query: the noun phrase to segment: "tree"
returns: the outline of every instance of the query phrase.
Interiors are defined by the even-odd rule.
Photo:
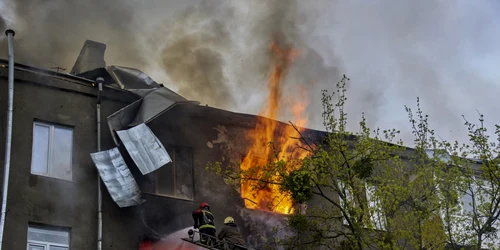
[[[465,120],[469,139],[468,143],[443,143],[445,149],[451,156],[449,162],[454,172],[459,173],[459,177],[452,188],[458,191],[459,199],[455,200],[448,199],[444,208],[444,223],[447,233],[447,241],[453,249],[460,249],[465,246],[480,249],[486,247],[490,249],[500,249],[500,243],[498,232],[500,225],[500,160],[499,155],[500,149],[500,125],[495,125],[495,141],[491,141],[484,123],[484,117],[480,113],[478,125]]]
[[[304,159],[290,159],[276,153],[268,163],[245,171],[235,171],[239,163],[232,163],[233,166],[223,166],[219,163],[206,166],[224,176],[228,184],[250,183],[255,190],[264,189],[270,185],[278,185],[282,192],[287,192],[297,204],[308,203],[307,213],[296,213],[288,217],[288,226],[295,232],[278,243],[288,249],[442,249],[447,246],[457,250],[465,246],[473,246],[477,249],[495,238],[500,214],[500,176],[498,152],[500,148],[500,127],[496,126],[497,143],[490,143],[481,117],[479,127],[466,121],[469,132],[470,142],[466,144],[452,143],[437,138],[434,131],[429,127],[428,116],[422,112],[418,98],[416,112],[405,106],[414,137],[414,148],[405,148],[401,141],[396,141],[399,131],[395,129],[381,130],[368,128],[363,115],[358,132],[350,132],[347,128],[347,114],[344,108],[347,102],[345,85],[350,80],[345,76],[337,84],[337,90],[332,93],[322,91],[323,116],[326,135],[322,141],[310,141],[296,129],[299,134],[297,149],[309,152]],[[268,145],[280,153],[275,147],[280,147],[272,142]],[[463,202],[465,194],[470,202]],[[469,160],[468,156],[479,160]],[[464,207],[471,208],[465,211]]]
[[[418,107],[416,119],[411,110],[407,109],[415,137],[416,149],[409,150],[402,146],[402,141],[393,143],[399,132],[394,129],[381,131],[377,129],[372,131],[367,127],[365,119],[360,122],[360,132],[352,133],[347,130],[347,114],[343,111],[347,99],[345,85],[349,79],[345,77],[337,85],[337,91],[331,94],[325,91],[322,97],[324,125],[328,133],[325,140],[322,144],[309,147],[311,151],[310,156],[302,160],[302,168],[284,177],[283,189],[298,197],[297,190],[309,190],[312,195],[308,203],[311,210],[305,215],[296,214],[290,217],[290,226],[296,230],[296,235],[287,239],[283,244],[297,249],[314,248],[321,246],[337,248],[374,249],[428,249],[443,248],[446,239],[439,216],[440,204],[438,193],[439,180],[431,176],[443,176],[446,171],[441,171],[445,164],[428,159],[427,148],[437,148],[438,144],[433,135],[433,131],[428,128],[427,118]],[[308,177],[299,179],[309,182],[297,181],[296,175]]]

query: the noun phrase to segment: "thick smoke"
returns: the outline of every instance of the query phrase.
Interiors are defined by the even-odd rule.
[[[90,39],[103,42],[109,44],[112,48],[107,51],[109,57],[122,64],[140,67],[144,63],[144,59],[141,55],[141,47],[137,46],[135,19],[134,7],[122,1],[100,1],[96,0],[84,1],[73,1],[55,0],[45,1],[23,0],[3,0],[2,6],[10,6],[10,9],[2,11],[2,15],[14,14],[11,27],[16,30],[16,57],[18,62],[45,68],[62,67],[69,72],[85,40]],[[1,56],[5,58],[5,50],[1,50]]]
[[[500,123],[495,113],[496,94],[500,88],[493,82],[500,76],[492,65],[498,65],[500,36],[495,28],[500,19],[496,13],[500,5],[494,1],[471,2],[439,1],[431,3],[424,1],[333,1],[325,0],[303,1],[159,1],[70,1],[0,0],[0,13],[7,24],[16,30],[16,58],[21,62],[46,68],[58,66],[70,70],[84,41],[90,39],[107,43],[106,61],[110,64],[136,67],[188,98],[210,105],[241,112],[259,113],[267,94],[266,83],[271,64],[269,46],[273,39],[300,52],[300,56],[290,70],[284,88],[284,105],[288,107],[307,96],[309,127],[322,129],[320,96],[322,88],[331,90],[344,72],[351,78],[348,88],[348,111],[350,118],[350,128],[355,131],[361,114],[364,111],[370,126],[402,129],[406,143],[411,143],[410,129],[403,105],[415,106],[416,96],[420,97],[424,110],[430,114],[432,125],[440,136],[447,139],[463,139],[465,135],[462,125],[461,113],[474,120],[478,108],[491,122]],[[286,121],[293,119],[290,113],[286,113],[279,119]],[[0,57],[7,57],[3,48]],[[0,43],[5,49],[5,38]]]
[[[7,29],[7,27],[6,23],[4,19],[0,17],[0,30],[2,31]]]
[[[196,100],[201,100],[212,105],[221,107],[228,106],[234,106],[235,103],[228,87],[228,80],[224,72],[226,65],[221,51],[230,51],[232,46],[230,31],[221,20],[212,19],[211,17],[217,14],[225,19],[229,19],[233,18],[232,13],[229,9],[218,10],[215,4],[207,1],[199,5],[188,8],[175,22],[172,29],[169,30],[167,42],[166,46],[162,52],[162,63],[166,72],[171,80],[176,84],[180,93]]]

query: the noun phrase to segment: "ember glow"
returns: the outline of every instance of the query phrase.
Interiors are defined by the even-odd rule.
[[[303,158],[308,152],[304,150],[297,149],[298,139],[299,135],[292,126],[284,126],[275,120],[283,112],[288,111],[292,113],[294,117],[293,123],[300,128],[306,127],[307,123],[307,118],[304,113],[307,106],[306,91],[304,88],[296,89],[300,96],[296,96],[293,100],[288,100],[293,104],[282,107],[283,82],[285,78],[291,63],[297,58],[298,52],[290,48],[284,48],[273,42],[270,47],[273,61],[268,81],[268,89],[269,93],[266,104],[259,114],[263,117],[257,117],[257,127],[246,135],[254,142],[249,149],[240,166],[241,170],[248,170],[260,166],[264,166],[269,160],[273,160],[274,153],[273,149],[277,151],[279,157],[284,160],[297,159]],[[280,191],[278,185],[267,185],[264,189],[255,190],[251,189],[256,182],[246,181],[241,182],[241,194],[245,201],[245,207],[253,209],[258,209],[276,212],[284,214],[290,214],[294,212],[292,199],[289,195]],[[273,141],[273,148],[269,147],[268,143]],[[294,170],[291,164],[289,171]]]

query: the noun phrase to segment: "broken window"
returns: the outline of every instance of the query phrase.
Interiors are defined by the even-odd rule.
[[[150,174],[153,178],[153,187],[150,187],[148,191],[152,194],[192,200],[193,198],[193,172],[192,149],[187,147],[176,147],[168,148],[167,146],[167,151],[172,161],[164,166],[155,171]]]
[[[69,250],[70,235],[69,230],[46,226],[41,226],[29,225],[28,230],[28,235],[27,250]]]
[[[66,180],[72,180],[72,161],[73,139],[73,128],[38,122],[34,122],[33,131],[32,157],[31,168],[31,173],[33,174],[51,177]]]

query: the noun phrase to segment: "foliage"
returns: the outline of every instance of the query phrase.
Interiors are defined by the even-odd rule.
[[[312,195],[312,188],[311,177],[309,172],[303,169],[298,169],[300,170],[295,170],[291,172],[284,177],[280,187],[282,191],[289,192],[291,193],[291,195],[295,202],[300,203],[306,202],[306,201],[311,199]]]
[[[400,132],[396,129],[370,130],[363,115],[358,132],[348,131],[347,114],[344,108],[346,104],[346,83],[350,80],[344,76],[333,93],[322,91],[322,97],[324,126],[327,133],[323,141],[314,143],[299,137],[308,146],[299,148],[310,152],[306,158],[287,161],[277,156],[266,164],[247,171],[236,171],[237,166],[207,165],[211,170],[224,176],[227,183],[237,186],[242,182],[249,181],[256,190],[271,185],[279,185],[281,191],[289,193],[296,203],[308,203],[307,213],[290,215],[287,224],[296,233],[278,243],[288,249],[316,249],[320,247],[332,249],[441,249],[447,247],[460,249],[466,246],[478,249],[485,246],[493,249],[493,242],[498,236],[500,209],[500,126],[495,127],[496,142],[491,142],[481,114],[478,125],[465,121],[469,136],[469,143],[449,142],[439,138],[429,126],[428,116],[422,111],[418,97],[416,112],[405,106],[414,138],[414,148],[406,148],[396,139]],[[279,147],[270,142],[270,147]],[[470,199],[464,200],[464,195]]]
[[[500,240],[497,231],[500,227],[500,170],[499,166],[500,162],[500,130],[498,125],[495,126],[495,141],[491,141],[484,123],[483,115],[479,114],[478,125],[465,120],[470,142],[466,144],[452,143],[446,143],[445,148],[450,154],[450,169],[459,174],[458,180],[452,184],[460,195],[460,199],[454,204],[445,203],[443,218],[449,243],[453,249],[459,249],[465,245],[473,246],[476,250],[482,247],[500,249]]]

